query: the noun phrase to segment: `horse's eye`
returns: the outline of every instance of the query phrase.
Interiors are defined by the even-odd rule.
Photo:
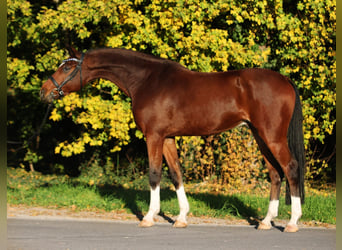
[[[68,72],[70,69],[70,67],[66,65],[63,67],[63,71],[66,72]]]

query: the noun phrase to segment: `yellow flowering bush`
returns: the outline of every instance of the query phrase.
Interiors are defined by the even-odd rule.
[[[86,150],[86,146],[101,146],[105,143],[111,140],[115,140],[115,146],[109,151],[113,152],[120,151],[123,145],[127,145],[130,141],[129,130],[135,128],[135,124],[133,121],[133,116],[131,111],[129,102],[121,97],[124,97],[121,95],[117,95],[118,89],[114,84],[104,80],[100,80],[98,83],[97,88],[106,87],[110,86],[110,100],[104,100],[101,95],[80,97],[77,93],[73,93],[57,101],[56,107],[51,113],[50,119],[57,121],[61,120],[64,117],[71,117],[74,123],[82,125],[85,129],[78,138],[75,138],[70,142],[65,141],[58,144],[55,149],[55,154],[61,154],[67,157],[76,154],[84,153]]]
[[[28,105],[37,107],[37,94],[42,81],[55,70],[57,66],[67,55],[64,50],[66,44],[71,44],[83,51],[98,47],[118,47],[140,51],[176,61],[192,70],[207,72],[222,71],[252,67],[260,67],[273,69],[287,76],[298,86],[303,106],[305,147],[307,151],[307,177],[322,176],[335,164],[328,165],[326,157],[321,157],[320,152],[330,135],[335,133],[336,117],[336,0],[308,0],[292,1],[284,6],[282,0],[219,0],[214,2],[203,0],[156,0],[146,1],[138,0],[130,1],[118,0],[60,1],[38,5],[33,5],[27,0],[7,0],[8,12],[8,82],[14,105],[23,106],[16,97],[24,90],[36,93],[36,96],[27,101]],[[78,155],[92,148],[109,147],[112,152],[120,151],[122,147],[132,141],[132,135],[142,139],[142,134],[136,130],[130,109],[130,101],[111,83],[101,80],[90,84],[81,95],[75,94],[58,101],[50,116],[50,123],[55,124],[70,118],[79,129],[79,133],[70,135],[66,140],[57,139],[54,152],[65,156]],[[206,178],[219,182],[237,185],[245,184],[248,180],[265,175],[260,169],[261,157],[250,133],[243,129],[239,128],[232,131],[209,137],[197,138],[193,137],[177,139],[186,178],[190,180],[206,180]],[[14,125],[20,124],[13,109],[9,114],[10,131],[18,131]],[[32,127],[30,121],[36,118],[32,115],[17,137],[23,137]],[[37,145],[26,149],[31,155],[39,152]],[[48,130],[53,125],[47,124],[44,128]],[[28,51],[22,49],[29,47]],[[100,154],[106,155],[107,151]]]
[[[180,160],[183,167],[186,180],[191,181],[196,180],[207,181],[219,184],[223,184],[227,187],[255,187],[260,179],[264,178],[267,170],[262,165],[262,156],[258,149],[257,144],[252,135],[250,130],[246,127],[237,127],[231,131],[216,135],[205,137],[176,137],[179,146],[180,156]]]

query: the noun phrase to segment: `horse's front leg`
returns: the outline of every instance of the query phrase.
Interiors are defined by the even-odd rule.
[[[163,142],[163,138],[158,136],[150,135],[151,136],[146,136],[146,140],[148,152],[149,164],[149,178],[151,194],[150,197],[150,204],[148,213],[144,217],[139,226],[142,227],[150,227],[154,225],[154,217],[159,213],[160,209],[160,183],[162,172],[162,162]]]
[[[181,171],[180,170],[180,162],[179,162],[177,150],[174,138],[168,138],[164,140],[163,152],[164,156],[168,164],[170,173],[171,179],[176,189],[177,196],[179,204],[180,209],[180,213],[177,219],[174,224],[174,227],[183,228],[187,226],[187,222],[186,218],[189,211],[189,204],[184,190]]]

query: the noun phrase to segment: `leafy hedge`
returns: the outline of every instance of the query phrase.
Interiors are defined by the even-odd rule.
[[[334,139],[336,116],[336,0],[289,0],[283,6],[283,1],[229,0],[210,1],[200,0],[175,0],[163,1],[155,0],[115,1],[94,0],[84,1],[76,0],[35,2],[22,0],[7,0],[8,16],[8,131],[10,164],[35,167],[42,171],[50,166],[50,171],[67,171],[56,161],[65,162],[62,158],[73,156],[78,168],[81,162],[88,161],[94,152],[103,159],[115,163],[116,155],[126,155],[130,160],[128,145],[133,141],[142,142],[142,134],[136,129],[130,109],[130,100],[120,92],[114,84],[104,80],[94,81],[84,90],[57,101],[47,123],[34,141],[27,140],[39,126],[46,107],[39,100],[38,93],[43,81],[56,70],[59,63],[68,56],[64,45],[71,44],[83,51],[98,47],[119,47],[136,50],[177,61],[192,70],[209,72],[252,67],[270,68],[288,76],[299,88],[303,103],[305,145],[307,152],[307,178],[324,181],[334,177]],[[232,131],[209,137],[177,138],[187,180],[200,180],[209,179],[238,186],[263,177],[262,159],[250,132],[242,127]]]

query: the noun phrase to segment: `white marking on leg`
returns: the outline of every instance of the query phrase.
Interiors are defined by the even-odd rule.
[[[297,197],[291,196],[291,218],[288,224],[289,225],[297,225],[297,223],[302,214],[301,203],[300,197]]]
[[[150,204],[148,213],[144,216],[143,220],[153,222],[153,218],[159,213],[160,209],[160,187],[158,184],[154,190],[151,187],[150,196]]]
[[[271,226],[271,222],[273,218],[277,217],[278,214],[279,200],[271,200],[269,204],[269,206],[268,211],[266,216],[262,222],[264,225]]]
[[[189,211],[189,205],[185,192],[183,185],[180,185],[180,186],[176,191],[177,196],[179,204],[180,209],[180,213],[177,219],[179,221],[187,223],[186,216],[187,218],[187,214]]]

